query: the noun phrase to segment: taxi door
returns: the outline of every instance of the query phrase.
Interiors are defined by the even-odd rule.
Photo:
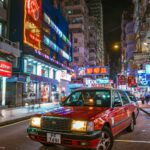
[[[125,116],[124,115],[125,111],[124,109],[122,100],[120,96],[119,91],[115,90],[113,90],[112,93],[112,110],[111,117],[112,127],[113,135],[115,135],[119,133],[122,129],[122,121],[123,121]]]

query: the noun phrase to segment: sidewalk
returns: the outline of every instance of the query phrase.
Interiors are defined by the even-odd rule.
[[[60,104],[47,103],[45,104],[40,104],[40,108],[39,105],[39,104],[28,106],[21,107],[15,108],[1,109],[0,112],[0,126],[1,126],[17,122],[18,121],[20,121],[28,119],[33,115],[37,113],[47,112],[48,111],[56,108]]]
[[[139,100],[139,104],[140,110],[148,114],[149,116],[150,114],[150,103],[148,104],[142,104]]]

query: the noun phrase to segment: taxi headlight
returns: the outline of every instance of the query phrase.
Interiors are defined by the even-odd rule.
[[[93,131],[94,129],[94,123],[93,122],[83,121],[73,120],[72,123],[71,130],[74,131],[81,131],[85,132],[86,131]]]
[[[36,127],[40,128],[41,126],[41,118],[39,117],[34,117],[32,118],[31,119],[31,125],[32,127]]]

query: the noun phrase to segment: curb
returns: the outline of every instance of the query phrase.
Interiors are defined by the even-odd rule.
[[[138,108],[145,113],[150,116],[150,113],[147,111],[141,108]]]
[[[30,119],[34,114],[31,115],[23,117],[10,120],[6,121],[0,123],[0,127],[2,127],[6,125],[8,125],[22,121]]]

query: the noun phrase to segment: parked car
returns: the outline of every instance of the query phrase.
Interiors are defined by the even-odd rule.
[[[110,150],[113,145],[114,137],[122,131],[126,129],[130,132],[134,131],[134,126],[136,123],[136,119],[135,115],[137,110],[135,104],[131,103],[125,92],[116,89],[102,88],[82,88],[84,89],[79,89],[70,94],[61,104],[57,109],[48,112],[43,114],[38,114],[32,117],[30,125],[27,130],[29,137],[33,140],[39,142],[44,145],[47,146],[57,145],[61,145],[69,147],[89,149],[102,150]]]
[[[137,111],[136,118],[138,116],[139,112],[139,106],[138,99],[129,91],[125,91],[133,104],[137,106]]]

